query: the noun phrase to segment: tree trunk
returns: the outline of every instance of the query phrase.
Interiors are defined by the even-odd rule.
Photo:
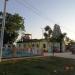
[[[62,40],[60,43],[60,52],[62,52]]]
[[[54,41],[53,44],[52,51],[54,57]]]

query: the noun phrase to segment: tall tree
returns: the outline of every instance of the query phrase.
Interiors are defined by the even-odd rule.
[[[22,17],[18,14],[14,14],[6,13],[6,21],[4,33],[4,44],[9,43],[13,43],[16,39],[18,36],[18,31],[20,30],[24,30],[24,21],[23,17]],[[1,13],[0,11],[0,16],[3,15],[2,11]],[[0,24],[0,28],[1,30],[1,26]]]
[[[47,41],[47,50],[49,48],[49,44],[52,32],[52,28],[51,30],[50,26],[47,25],[44,29],[45,29],[45,31],[44,36]]]
[[[61,30],[59,25],[55,24],[54,27],[52,34],[52,39],[53,37],[54,41],[58,41],[60,36],[61,36]]]
[[[65,38],[66,33],[62,33],[59,25],[55,24],[54,27],[51,40],[53,42],[59,42],[60,44],[60,53],[62,50],[62,43],[64,40],[64,36]]]

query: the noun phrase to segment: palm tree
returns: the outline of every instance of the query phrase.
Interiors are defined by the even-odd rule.
[[[47,39],[48,35],[45,31],[44,35],[45,39]]]
[[[47,41],[47,48],[49,48],[49,44],[52,33],[52,28],[51,30],[50,26],[47,25],[44,29],[45,29],[44,36]]]
[[[52,29],[50,28],[51,27],[47,25],[44,29],[45,29],[44,37],[47,39],[49,39],[51,37]]]

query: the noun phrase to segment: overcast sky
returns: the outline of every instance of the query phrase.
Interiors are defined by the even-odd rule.
[[[32,37],[35,38],[42,38],[42,27],[43,29],[46,25],[50,25],[50,26],[52,29],[55,23],[59,24],[62,31],[62,32],[66,32],[69,37],[75,40],[75,0],[8,0],[7,5],[7,12],[14,14],[12,13],[19,13],[25,20],[25,24],[24,24],[26,28],[25,28],[27,33],[32,33]],[[3,4],[4,0],[0,0],[0,11],[3,11]]]

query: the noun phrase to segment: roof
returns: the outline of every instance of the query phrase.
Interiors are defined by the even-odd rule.
[[[46,40],[44,39],[26,39],[23,41],[19,41],[16,43],[20,43],[31,42],[38,42]]]
[[[27,35],[33,35],[31,34],[24,34]]]

